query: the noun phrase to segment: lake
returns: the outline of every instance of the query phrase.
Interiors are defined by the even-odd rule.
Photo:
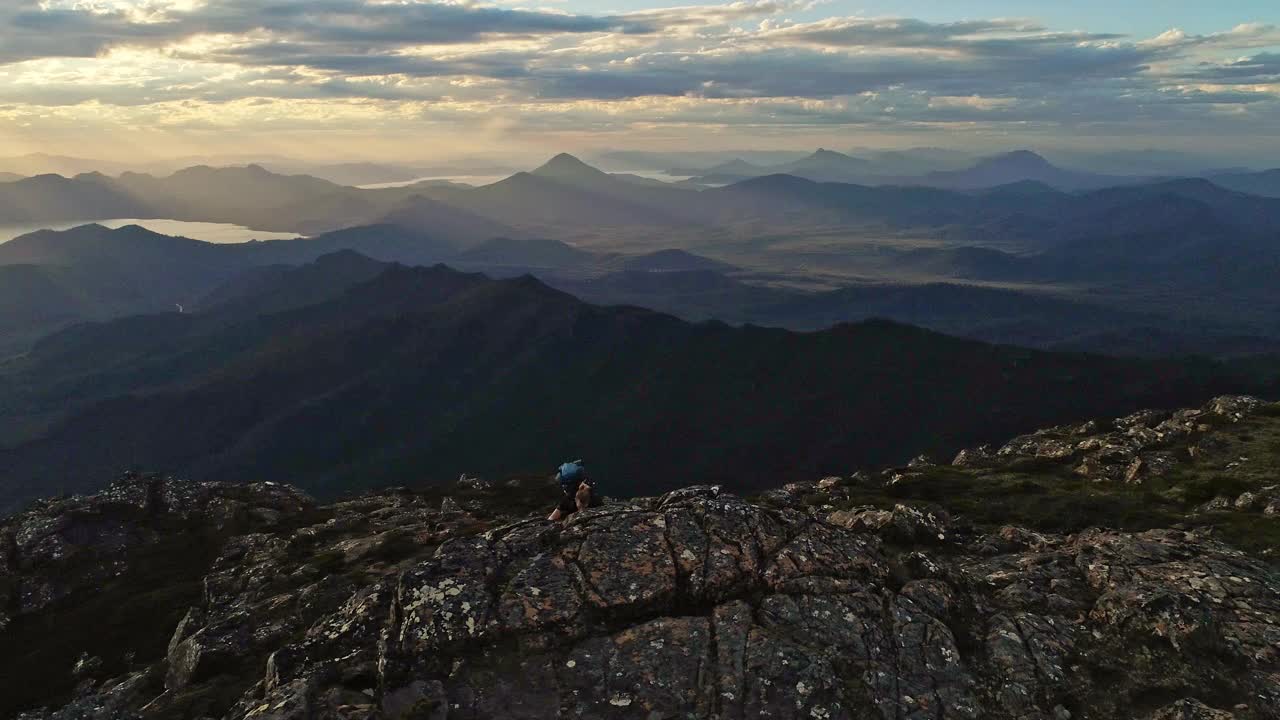
[[[404,187],[430,181],[443,181],[474,186],[481,186],[495,183],[504,179],[510,175],[449,175],[445,176],[433,175],[403,181],[368,184],[357,186],[361,189],[374,190]]]
[[[292,239],[300,236],[296,233],[285,233],[261,231],[238,225],[227,223],[196,222],[167,219],[104,219],[67,222],[24,224],[0,224],[0,243],[4,242],[28,233],[43,229],[64,230],[90,223],[96,223],[113,229],[129,225],[138,225],[161,234],[179,236],[215,243],[239,243],[251,240]]]
[[[359,186],[360,189],[382,189],[403,187],[429,181],[444,181],[475,186],[482,186],[492,184],[511,176],[507,175],[440,175],[417,178],[405,181],[369,184]],[[636,171],[622,171],[623,174],[629,174],[673,184],[688,179],[692,176],[674,176],[661,172],[649,170],[638,170]]]

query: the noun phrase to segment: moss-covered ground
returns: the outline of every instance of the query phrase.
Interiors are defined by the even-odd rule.
[[[1161,527],[1212,527],[1224,540],[1245,550],[1275,557],[1280,554],[1280,515],[1230,510],[1204,513],[1197,508],[1219,496],[1233,499],[1245,492],[1280,484],[1280,402],[1264,407],[1237,423],[1217,423],[1210,432],[1171,444],[1167,449],[1179,459],[1177,465],[1163,476],[1145,478],[1140,484],[1094,481],[1073,473],[1074,462],[1016,460],[985,468],[967,468],[939,465],[912,469],[889,488],[874,482],[850,484],[847,497],[837,507],[924,503],[937,505],[955,517],[987,530],[1006,525],[1019,525],[1042,531],[1069,533],[1092,527],[1137,531]],[[1203,449],[1192,457],[1186,447],[1193,442]]]

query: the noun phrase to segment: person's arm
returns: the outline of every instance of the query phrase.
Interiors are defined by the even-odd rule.
[[[562,516],[561,511],[559,507],[556,507],[547,519],[550,521],[557,522],[561,520]]]
[[[579,487],[575,495],[576,508],[580,511],[587,509],[590,505],[592,491],[589,485],[584,482]]]

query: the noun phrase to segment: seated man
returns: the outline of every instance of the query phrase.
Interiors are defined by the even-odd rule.
[[[566,519],[570,514],[596,504],[594,493],[594,484],[587,476],[582,460],[577,460],[572,462],[561,464],[556,479],[562,491],[562,496],[557,506],[547,519],[551,521],[560,521]]]

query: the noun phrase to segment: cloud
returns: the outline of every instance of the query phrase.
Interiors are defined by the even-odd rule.
[[[319,45],[382,51],[392,47],[455,43],[495,36],[604,32],[652,33],[657,26],[643,18],[603,17],[436,2],[383,3],[360,0],[219,0],[184,10],[175,8],[146,17],[125,7],[96,11],[82,5],[49,7],[38,0],[7,0],[16,4],[0,11],[3,42],[0,46],[0,63],[54,57],[97,57],[116,47],[160,47],[203,35],[240,35],[261,34]]]
[[[1260,53],[1252,56],[1216,63],[1203,63],[1186,75],[1187,78],[1202,82],[1229,84],[1280,84],[1280,53]]]
[[[829,17],[800,23],[785,18],[790,13],[818,14],[822,7],[803,0],[771,0],[671,7],[604,15],[458,2],[399,0],[9,0],[0,10],[0,101],[24,117],[36,117],[38,108],[118,107],[101,120],[145,124],[147,115],[195,127],[219,105],[234,107],[237,122],[282,125],[291,107],[312,114],[305,122],[371,117],[383,122],[458,123],[463,132],[485,115],[528,128],[618,128],[626,126],[768,127],[1002,125],[1019,132],[1032,128],[1221,128],[1225,122],[1241,132],[1280,122],[1280,33],[1274,24],[1244,23],[1219,33],[1194,35],[1175,29],[1145,40],[1104,32],[1063,32],[1026,19],[980,19],[940,23],[908,18]],[[336,113],[316,113],[326,102]]]
[[[1280,45],[1280,26],[1255,22],[1240,24],[1227,31],[1198,35],[1186,33],[1180,29],[1174,28],[1140,44],[1146,46],[1159,46],[1169,48],[1189,49],[1202,48],[1213,50],[1259,48]]]
[[[944,23],[930,23],[910,18],[830,18],[815,22],[768,29],[756,36],[763,41],[799,42],[830,47],[870,47],[957,48],[983,37],[991,37],[993,33],[1012,33],[1019,35],[1044,31],[1043,27],[1032,22],[1013,20],[991,20]]]
[[[760,0],[719,5],[674,7],[606,16],[595,16],[546,10],[515,9],[468,2],[345,0],[213,0],[195,5],[151,2],[83,3],[52,3],[47,0],[6,0],[6,7],[0,9],[0,64],[55,57],[98,57],[116,47],[162,47],[200,36],[264,35],[274,39],[336,50],[384,53],[397,48],[453,44],[500,37],[524,37],[595,33],[651,34],[681,28],[714,26],[810,7],[803,1]]]

